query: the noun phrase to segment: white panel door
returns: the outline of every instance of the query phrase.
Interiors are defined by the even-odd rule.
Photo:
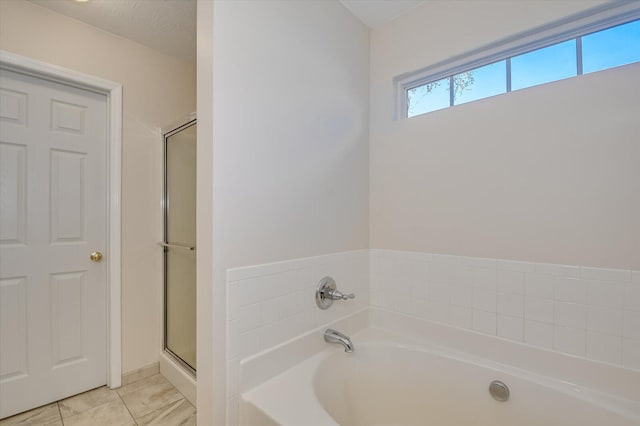
[[[90,259],[91,252],[104,252],[106,248],[106,188],[107,96],[1,69],[0,74],[0,419],[104,384],[107,372],[106,261],[95,262]]]

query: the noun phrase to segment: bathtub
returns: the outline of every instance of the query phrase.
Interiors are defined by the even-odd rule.
[[[483,426],[569,426],[640,426],[640,401],[628,399],[562,381],[441,346],[419,342],[374,328],[368,328],[351,336],[356,351],[347,355],[340,346],[328,346],[325,350],[242,394],[240,404],[240,424],[244,426],[327,426],[334,425],[357,426],[392,425]],[[503,381],[510,388],[510,397],[505,403],[494,400],[487,389],[493,380]]]

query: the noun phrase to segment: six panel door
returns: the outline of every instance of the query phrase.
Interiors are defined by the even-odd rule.
[[[2,69],[0,73],[0,419],[105,384],[107,371],[106,261],[91,261],[91,252],[106,252],[107,163],[107,99],[104,95]]]

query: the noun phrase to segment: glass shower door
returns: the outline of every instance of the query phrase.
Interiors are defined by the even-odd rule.
[[[165,137],[165,159],[164,218],[164,312],[164,340],[165,350],[171,354],[194,374],[196,369],[196,193],[196,122],[194,120],[164,135]]]

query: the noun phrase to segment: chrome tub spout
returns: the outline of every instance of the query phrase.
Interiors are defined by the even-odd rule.
[[[349,337],[333,329],[327,329],[324,334],[324,340],[329,343],[338,343],[344,346],[345,352],[350,353],[354,351],[354,347]]]

